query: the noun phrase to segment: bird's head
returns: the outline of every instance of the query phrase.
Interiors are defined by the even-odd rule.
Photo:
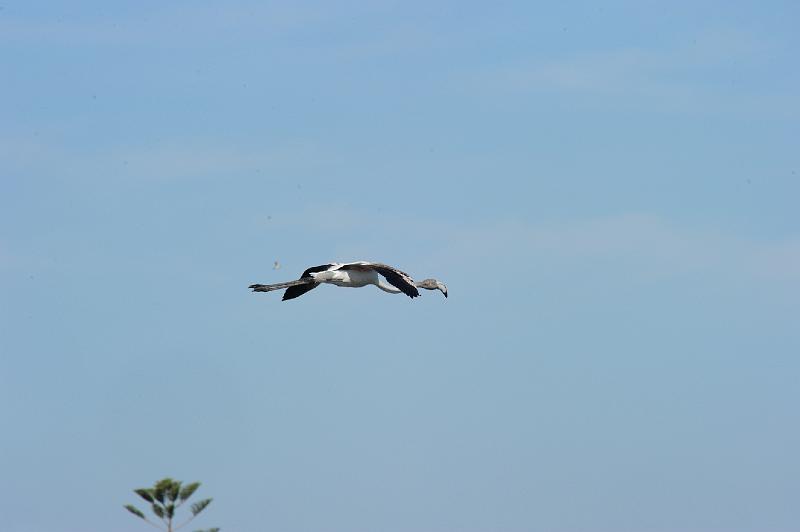
[[[415,284],[417,287],[426,289],[431,290],[440,290],[447,299],[448,293],[447,288],[445,284],[435,279],[426,279]]]

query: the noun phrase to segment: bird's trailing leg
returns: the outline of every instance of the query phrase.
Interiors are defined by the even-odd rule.
[[[311,284],[316,282],[313,278],[309,277],[291,281],[274,284],[254,284],[247,287],[256,292],[268,292],[276,290],[279,290],[295,286]]]

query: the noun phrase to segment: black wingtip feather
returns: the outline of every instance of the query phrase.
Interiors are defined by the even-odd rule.
[[[313,283],[311,284],[294,286],[287,288],[282,297],[282,301],[284,301],[296,298],[317,287],[319,283]]]
[[[392,268],[382,265],[373,265],[374,270],[383,276],[389,283],[397,288],[407,295],[412,298],[419,296],[419,291],[410,281],[407,275]]]

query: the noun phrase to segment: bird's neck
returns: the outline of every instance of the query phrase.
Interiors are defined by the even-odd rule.
[[[395,287],[387,282],[380,276],[378,276],[378,280],[376,286],[382,290],[386,292],[396,294],[401,292],[401,290]]]

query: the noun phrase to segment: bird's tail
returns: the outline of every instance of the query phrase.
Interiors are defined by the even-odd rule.
[[[247,287],[253,290],[253,292],[268,292],[288,288],[294,286],[310,284],[315,282],[313,278],[307,277],[309,278],[302,278],[297,280],[274,284],[253,284]]]

